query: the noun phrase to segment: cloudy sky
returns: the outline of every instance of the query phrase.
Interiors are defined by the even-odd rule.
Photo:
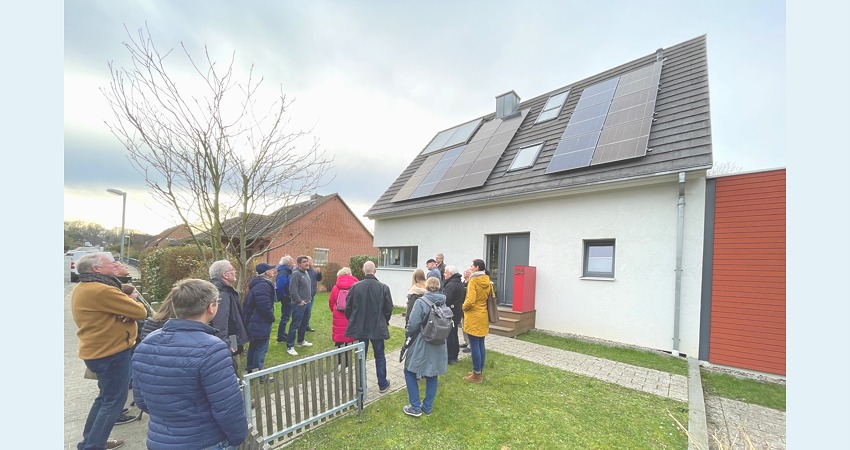
[[[673,1],[614,2],[514,1],[439,1],[417,2],[339,1],[281,2],[166,1],[116,2],[109,0],[64,3],[64,220],[91,220],[107,227],[121,226],[121,199],[106,192],[109,187],[128,191],[126,226],[152,234],[177,223],[147,192],[144,180],[127,161],[125,149],[103,124],[114,120],[100,89],[111,80],[107,63],[128,64],[128,54],[122,43],[146,23],[159,49],[176,49],[169,58],[179,64],[181,42],[194,53],[206,46],[222,62],[235,52],[237,66],[243,70],[253,64],[271,92],[278,88],[295,101],[290,111],[294,127],[310,128],[324,150],[334,158],[333,181],[318,193],[338,193],[361,217],[437,132],[494,111],[496,95],[512,90],[526,100],[703,34],[707,35],[714,161],[733,163],[747,171],[786,166],[785,121],[785,5],[783,1],[711,2]]]

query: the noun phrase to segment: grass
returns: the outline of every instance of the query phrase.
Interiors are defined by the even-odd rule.
[[[558,336],[533,330],[516,337],[521,340],[560,349],[588,355],[641,367],[653,369],[664,372],[686,376],[688,375],[687,360],[662,353],[656,353],[625,347],[611,346],[570,337]]]
[[[708,370],[701,370],[703,388],[707,394],[762,406],[786,412],[786,386],[775,383],[746,379],[727,374],[713,372]]]
[[[292,356],[286,353],[286,343],[276,343],[277,333],[280,320],[280,303],[275,303],[275,312],[276,322],[272,328],[268,352],[265,358],[264,367],[268,368],[308,356],[318,354],[335,348],[331,333],[332,327],[332,314],[328,304],[329,292],[320,292],[315,296],[310,323],[316,331],[306,333],[306,340],[312,343],[312,347],[296,347],[299,356]],[[402,329],[390,326],[390,339],[385,342],[385,351],[389,352],[399,348],[403,345],[404,333]],[[244,371],[246,364],[247,343],[241,358],[240,368]],[[394,308],[394,314],[404,311],[404,308]],[[374,352],[370,351],[368,356],[372,358]]]
[[[402,389],[371,404],[361,414],[351,413],[305,434],[287,447],[292,449],[365,448],[417,449],[421,448],[472,449],[580,448],[584,449],[623,448],[681,449],[687,447],[687,435],[678,430],[675,421],[687,422],[687,404],[529,362],[494,352],[488,352],[484,382],[475,386],[461,379],[472,368],[469,358],[449,368],[448,374],[440,377],[433,415],[417,418],[407,417],[401,408],[408,403],[406,390]]]

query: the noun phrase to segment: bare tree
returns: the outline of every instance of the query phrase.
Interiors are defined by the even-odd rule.
[[[131,61],[123,68],[110,62],[111,83],[101,90],[111,106],[115,120],[107,125],[112,133],[121,140],[133,165],[144,177],[156,200],[171,208],[187,228],[202,260],[208,263],[228,256],[236,258],[241,268],[239,292],[249,277],[249,262],[269,249],[269,242],[259,246],[253,237],[265,235],[289,206],[321,186],[331,162],[315,139],[308,140],[309,131],[291,131],[287,110],[292,103],[281,90],[270,99],[261,89],[263,78],[255,79],[253,64],[241,80],[234,74],[235,52],[225,66],[217,64],[205,45],[202,62],[196,61],[181,41],[181,47],[192,78],[187,82],[184,74],[165,64],[172,51],[162,53],[156,48],[147,26],[135,37],[127,30],[129,40],[124,43]],[[204,246],[212,249],[211,256],[205,257]],[[269,220],[248,220],[262,215]]]
[[[734,173],[740,172],[743,170],[741,166],[734,162],[725,161],[723,162],[719,162],[713,165],[712,168],[707,171],[707,176],[715,176]]]

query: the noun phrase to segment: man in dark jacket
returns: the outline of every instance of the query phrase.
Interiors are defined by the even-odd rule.
[[[148,449],[199,448],[227,448],[240,445],[246,438],[248,431],[243,399],[235,373],[231,370],[232,364],[230,348],[215,335],[215,330],[207,324],[213,319],[219,306],[219,292],[211,282],[197,279],[186,279],[177,282],[169,295],[176,317],[167,321],[162,329],[154,331],[137,346],[132,359],[134,373],[133,392],[137,407],[150,415],[146,444]]]
[[[463,316],[462,306],[465,299],[466,290],[461,279],[461,275],[453,265],[447,265],[444,270],[445,284],[443,288],[443,292],[446,297],[446,304],[451,308],[453,315],[453,328],[447,340],[447,352],[448,364],[453,364],[458,362],[459,351],[458,328]]]
[[[302,323],[302,327],[306,331],[313,332],[315,331],[309,324],[312,312],[313,301],[318,291],[318,282],[322,280],[322,274],[320,269],[315,269],[313,266],[313,258],[308,256],[309,265],[308,266],[307,273],[310,277],[311,283],[311,300],[308,306],[305,317],[306,317]]]
[[[367,260],[363,267],[364,279],[354,284],[348,292],[345,314],[349,321],[345,336],[364,342],[367,355],[370,342],[374,348],[376,372],[378,381],[379,392],[383,393],[388,390],[390,384],[387,378],[386,361],[384,349],[384,341],[390,337],[388,325],[393,309],[393,304],[389,287],[375,278],[376,268],[374,262]]]
[[[297,333],[298,343],[298,347],[308,347],[313,345],[305,339],[305,321],[310,319],[307,315],[308,308],[312,300],[310,276],[307,272],[309,265],[309,261],[307,256],[301,255],[296,258],[297,270],[293,271],[290,281],[289,289],[291,302],[292,320],[287,337],[287,353],[293,356],[299,355],[294,348]]]
[[[279,343],[286,342],[287,334],[287,324],[290,320],[291,316],[291,299],[289,293],[289,288],[291,276],[295,266],[295,260],[289,255],[285,255],[281,259],[277,268],[278,271],[275,290],[281,306],[281,314],[276,341]]]
[[[276,268],[266,263],[261,263],[256,266],[257,276],[252,279],[249,284],[249,292],[242,307],[242,314],[250,340],[247,356],[246,367],[247,372],[251,373],[254,369],[260,370],[264,368],[264,359],[267,352],[272,325],[275,321],[274,310],[274,304],[276,296],[274,283]]]
[[[238,275],[236,270],[227,259],[214,262],[209,269],[210,282],[218,288],[220,301],[217,312],[210,325],[217,330],[216,335],[224,341],[231,348],[234,370],[238,377],[241,377],[239,366],[239,356],[244,348],[244,344],[249,343],[250,339],[244,325],[239,295],[234,288],[236,284]]]

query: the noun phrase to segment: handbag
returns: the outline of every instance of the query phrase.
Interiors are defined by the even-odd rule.
[[[488,319],[489,323],[494,324],[499,322],[499,316],[496,299],[493,287],[491,284],[491,288],[488,294],[487,301],[487,307]]]

